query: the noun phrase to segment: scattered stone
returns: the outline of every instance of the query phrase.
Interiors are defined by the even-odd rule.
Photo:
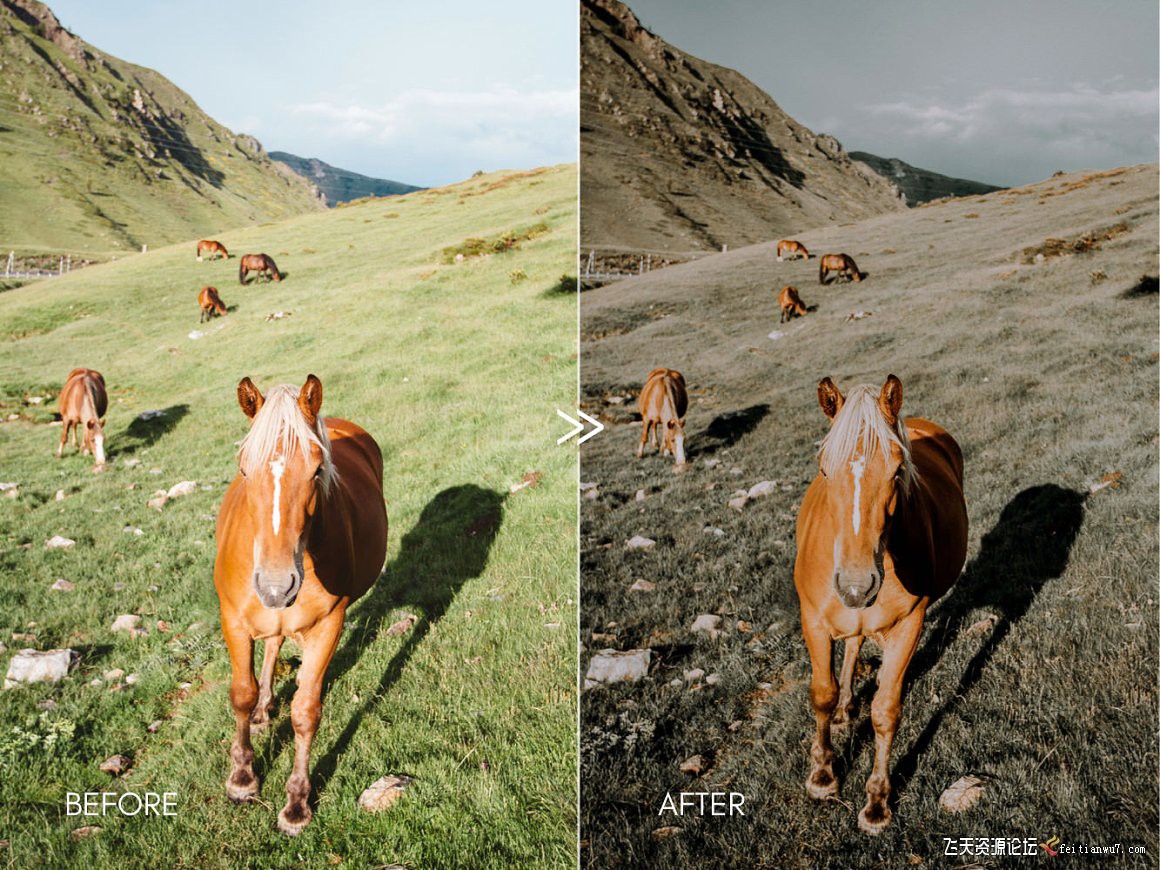
[[[23,649],[10,660],[3,688],[10,689],[22,683],[36,683],[40,682],[55,683],[64,678],[74,666],[79,657],[77,653],[70,649],[57,649],[45,651],[38,651],[31,649]]]
[[[593,487],[582,492],[585,499],[593,500],[598,499],[600,495],[599,488]]]
[[[713,673],[708,675],[705,679],[705,685],[716,685],[720,683],[722,679],[721,675],[717,673]]]
[[[191,633],[195,633],[203,630],[205,626],[202,622],[193,622],[188,626],[187,631]]]
[[[682,688],[684,685],[683,681],[679,678],[675,678],[670,680],[668,685],[673,688]]]
[[[652,549],[656,543],[654,540],[639,535],[635,535],[626,542],[626,548],[630,550],[645,550]]]
[[[70,839],[77,841],[99,834],[102,830],[100,826],[92,825],[86,825],[70,831]]]
[[[776,481],[765,480],[756,484],[749,489],[747,494],[749,499],[753,499],[761,497],[767,496],[777,491],[777,486]]]
[[[679,826],[662,826],[654,830],[651,834],[651,839],[655,842],[660,842],[681,834],[682,830]]]
[[[401,796],[403,792],[413,781],[409,776],[386,775],[377,780],[361,793],[358,799],[358,805],[366,811],[375,813],[385,811]]]
[[[70,548],[74,546],[76,542],[72,540],[59,535],[55,535],[47,541],[45,546],[50,549],[55,549]]]
[[[19,486],[19,482],[0,482],[0,492],[6,493],[11,491],[18,490]]]
[[[135,536],[139,536],[143,535],[143,530],[138,527],[128,526],[123,528],[124,533],[125,532],[134,534]]]
[[[997,622],[998,618],[996,615],[988,613],[981,619],[977,621],[965,630],[965,636],[973,636],[985,633],[991,629]]]
[[[132,639],[136,639],[144,637],[147,637],[149,633],[147,629],[143,628],[132,628],[129,633]]]
[[[104,680],[111,682],[121,679],[124,675],[123,669],[115,668],[107,671],[102,675]]]
[[[589,667],[585,677],[584,688],[589,689],[601,683],[630,682],[634,683],[646,676],[651,662],[651,650],[645,649],[622,651],[604,649],[590,659]]]
[[[55,501],[59,502],[64,500],[66,497],[65,493],[63,489],[57,491],[54,497]]]
[[[198,486],[196,482],[186,480],[173,485],[167,492],[168,499],[173,499],[188,495],[197,491]]]
[[[164,633],[168,633],[171,629],[171,624],[164,620],[160,620],[156,623],[156,627],[158,631]]]
[[[656,585],[654,582],[642,579],[639,579],[630,586],[630,591],[649,592],[655,591]]]
[[[595,644],[613,644],[618,640],[615,634],[600,632],[591,632],[591,641]]]
[[[856,321],[873,315],[873,312],[867,311],[857,311],[850,314],[846,317],[846,322]]]
[[[108,773],[114,776],[120,776],[124,773],[131,767],[132,763],[131,759],[124,755],[117,754],[109,757],[101,764],[99,769],[103,772]]]
[[[114,632],[124,631],[131,632],[139,626],[141,619],[140,615],[132,614],[124,614],[117,617],[112,624],[110,630]]]
[[[608,396],[607,402],[612,405],[621,405],[625,403],[626,399],[622,396]]]
[[[733,497],[727,503],[728,507],[738,511],[743,510],[749,500],[747,493]]]
[[[743,720],[734,720],[727,726],[727,730],[732,733],[734,733],[742,728],[744,724]]]
[[[707,633],[712,640],[718,637],[721,633],[720,629],[721,617],[714,614],[702,614],[695,619],[690,629],[694,633]]]
[[[683,671],[684,682],[693,683],[703,678],[705,674],[704,670],[699,668],[694,668]]]
[[[579,488],[580,492],[585,492],[598,486],[598,484],[594,482],[579,482]]]
[[[103,685],[103,681],[99,678],[95,678],[89,682],[89,686],[94,688],[98,688]]]
[[[635,494],[635,501],[640,502],[644,501],[646,498],[646,493],[644,489],[638,489]]]
[[[75,584],[63,578],[59,578],[51,585],[50,590],[69,592],[75,590]]]
[[[543,474],[537,470],[524,475],[520,482],[509,486],[510,493],[513,494],[525,488],[533,488],[537,486]]]
[[[701,755],[697,754],[690,757],[681,764],[679,768],[682,773],[690,774],[695,776],[700,774],[704,770],[707,765],[705,760]]]
[[[703,530],[704,533],[710,534],[716,537],[721,537],[725,534],[723,530],[717,527],[706,526]]]
[[[169,499],[165,490],[159,490],[155,492],[154,497],[147,501],[147,507],[161,511],[162,509]]]
[[[386,632],[387,636],[395,637],[403,634],[410,630],[417,621],[418,617],[410,613],[405,613],[402,618],[391,625]]]
[[[113,584],[112,589],[113,592],[119,592],[125,590],[125,583],[118,582]]]
[[[138,683],[140,679],[139,675],[135,673],[131,673],[126,676],[124,681],[126,685],[134,685]]]
[[[188,335],[189,340],[197,340],[203,337],[206,334],[198,330],[192,330]]]
[[[147,728],[147,733],[155,733],[161,728],[163,724],[163,720],[154,720]]]
[[[712,469],[719,465],[720,460],[716,458],[710,458],[712,459],[707,459],[702,462],[703,467],[707,469]]]
[[[775,330],[768,334],[768,338],[775,341],[781,339],[785,337],[785,333]]]
[[[49,712],[55,711],[58,707],[58,705],[56,701],[52,699],[45,699],[37,702],[37,707],[42,710]]]
[[[957,813],[962,812],[972,807],[982,797],[986,784],[984,780],[972,775],[966,775],[959,779],[943,792],[938,801],[940,808],[948,812]]]

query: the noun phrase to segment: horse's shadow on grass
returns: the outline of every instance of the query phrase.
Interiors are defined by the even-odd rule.
[[[383,697],[401,677],[409,661],[433,626],[442,618],[465,583],[484,572],[492,545],[503,521],[503,495],[469,483],[444,489],[425,506],[415,527],[404,536],[399,554],[385,569],[367,595],[348,611],[348,627],[326,673],[327,688],[358,663],[365,651],[379,639],[394,608],[407,608],[419,617],[382,674],[376,687],[360,694],[366,699],[350,714],[346,725],[327,751],[311,768],[315,796],[333,775],[339,759],[348,748],[363,719],[372,713]],[[286,714],[262,751],[263,768],[269,770],[276,755],[294,739],[291,718]],[[277,708],[286,709],[297,686],[292,680],[285,680],[277,693]],[[327,715],[324,692],[323,717]]]
[[[759,423],[770,412],[770,404],[761,403],[738,410],[725,412],[714,418],[705,430],[690,436],[688,443],[688,456],[708,455],[735,444],[745,435],[754,430]]]
[[[123,433],[118,436],[116,454],[121,455],[130,455],[142,449],[150,447],[174,429],[189,412],[189,404],[177,404],[164,409],[159,413],[144,419],[140,416],[135,417]]]
[[[1071,548],[1083,523],[1086,494],[1045,483],[1019,492],[1004,508],[996,525],[983,536],[979,553],[946,596],[929,610],[924,631],[925,641],[916,652],[907,672],[907,685],[911,685],[938,664],[945,647],[961,634],[975,609],[984,609],[997,618],[991,633],[961,673],[956,685],[939,691],[947,700],[930,718],[925,727],[891,771],[897,782],[909,781],[943,721],[979,681],[995,649],[999,647],[1017,623],[1029,612],[1044,584],[1065,572]],[[868,715],[859,724],[857,733],[848,743],[844,754],[847,771],[859,749],[874,745],[873,725]],[[868,680],[859,693],[859,704],[864,708],[876,685]],[[907,704],[904,699],[902,712],[905,717]]]

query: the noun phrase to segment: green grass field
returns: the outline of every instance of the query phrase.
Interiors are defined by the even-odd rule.
[[[9,650],[70,647],[81,654],[80,665],[62,683],[0,691],[0,863],[18,866],[572,866],[576,856],[576,454],[554,443],[561,425],[553,410],[573,405],[577,382],[575,293],[576,233],[576,168],[563,166],[521,173],[495,173],[452,186],[229,232],[219,237],[235,253],[266,251],[288,275],[283,282],[238,286],[237,260],[197,263],[192,241],[0,293],[0,400],[5,421],[0,427],[0,479],[20,483],[17,497],[0,499],[0,638]],[[350,418],[368,430],[383,448],[390,537],[385,574],[353,608],[329,677],[311,768],[317,800],[314,822],[294,841],[274,830],[292,755],[289,703],[296,649],[286,644],[274,725],[254,743],[262,789],[259,803],[234,807],[223,792],[232,722],[227,700],[228,668],[212,580],[215,509],[236,468],[235,446],[247,429],[234,392],[244,374],[260,386],[301,381],[312,371],[324,384],[323,413]],[[56,460],[55,392],[72,366],[102,370],[111,394],[106,430],[111,466],[101,475],[71,449]],[[177,792],[176,817],[79,819],[65,815],[65,793],[101,790]],[[416,782],[388,812],[372,816],[355,806],[361,790],[386,773],[412,775]],[[443,249],[508,234],[533,236],[502,253],[444,263]],[[231,314],[199,325],[196,292],[205,284],[218,286]],[[199,490],[156,511],[145,506],[153,491],[194,480]],[[116,615],[138,613],[150,634],[136,639],[109,631]],[[131,772],[116,780],[97,768],[113,752],[133,758]],[[414,628],[398,637],[385,632],[406,611],[420,616]],[[140,678],[122,690],[102,674],[115,667]],[[87,822],[102,826],[98,835],[75,842],[69,833]],[[45,541],[57,533],[77,541],[69,550],[46,550]],[[511,494],[508,486],[541,471],[539,485]],[[57,577],[76,583],[72,593],[49,590]]]

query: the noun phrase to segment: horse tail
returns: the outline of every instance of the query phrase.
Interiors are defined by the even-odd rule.
[[[819,283],[824,283],[825,269],[826,259],[824,256],[820,259],[819,266]]]
[[[246,258],[242,256],[239,266],[239,282],[244,285],[245,283],[246,262]]]

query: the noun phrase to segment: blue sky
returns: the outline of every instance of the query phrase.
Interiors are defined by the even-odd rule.
[[[499,4],[446,0],[425,3],[360,0],[256,2],[201,0],[196,4],[147,0],[49,0],[62,24],[98,49],[128,61],[157,70],[187,92],[210,115],[236,132],[254,134],[268,150],[288,151],[368,175],[426,186],[458,181],[481,169],[526,168],[577,160],[578,115],[578,5],[576,0],[503,0]]]
[[[880,3],[863,0],[630,0],[629,4],[645,26],[676,47],[695,56],[738,70],[769,94],[790,115],[816,132],[834,134],[848,150],[864,150],[953,176],[1006,185],[1036,182],[1061,169],[1069,171],[1157,161],[1158,155],[1160,36],[1160,8],[1155,0],[1117,0],[1103,4],[1088,0],[892,0]]]

